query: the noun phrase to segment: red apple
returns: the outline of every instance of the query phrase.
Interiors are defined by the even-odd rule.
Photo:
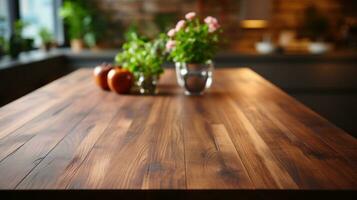
[[[129,93],[134,81],[134,77],[132,73],[129,71],[125,69],[117,68],[113,68],[113,69],[109,71],[108,75],[108,79],[107,79],[109,87],[111,90],[119,94],[125,94]]]
[[[103,64],[96,67],[95,68],[93,72],[94,79],[97,85],[104,90],[109,90],[109,86],[107,81],[107,77],[110,70],[114,68],[110,65],[107,65]]]

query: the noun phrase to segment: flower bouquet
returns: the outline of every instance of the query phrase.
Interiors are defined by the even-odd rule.
[[[202,94],[205,88],[209,88],[212,83],[213,72],[214,66],[212,60],[217,50],[221,29],[217,19],[213,17],[209,16],[204,19],[203,22],[197,17],[196,13],[190,12],[185,15],[185,20],[180,20],[173,29],[169,30],[167,34],[170,39],[166,42],[166,51],[169,52],[169,58],[175,62],[177,79],[179,85],[185,88],[185,93],[189,95],[195,95]]]

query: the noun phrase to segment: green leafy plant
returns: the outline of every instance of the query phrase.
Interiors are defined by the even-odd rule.
[[[86,44],[90,47],[94,47],[102,37],[106,29],[106,21],[102,15],[98,15],[92,0],[83,1],[85,0],[68,0],[64,2],[64,3],[61,9],[60,14],[64,20],[67,25],[69,30],[69,34],[71,39],[83,39]]]
[[[90,16],[86,17],[84,21],[84,25],[86,28],[86,32],[84,35],[84,40],[86,44],[90,47],[93,47],[97,45],[99,41],[103,38],[103,35],[105,35],[106,25],[106,20],[101,16],[103,15],[97,15],[93,14],[97,11],[93,10],[90,10]]]
[[[14,31],[12,35],[10,37],[8,51],[10,55],[10,56],[14,58],[18,56],[20,52],[25,51],[31,50],[33,48],[33,44],[34,40],[31,38],[24,38],[22,35],[24,28],[29,24],[21,20],[17,20],[14,25]]]
[[[7,42],[5,36],[5,26],[6,26],[5,22],[5,18],[2,16],[0,16],[0,57],[5,53],[7,45]]]
[[[28,26],[28,23],[24,21],[20,20],[16,20],[18,21],[15,21],[14,26],[14,35],[18,37],[22,37],[22,34],[25,27]]]
[[[220,26],[218,22],[215,18],[211,17],[206,17],[203,23],[196,17],[196,13],[191,12],[186,15],[186,20],[181,20],[177,23],[176,27],[168,32],[168,36],[170,37],[166,45],[166,49],[170,52],[170,57],[173,61],[177,62],[196,63],[204,63],[213,58],[217,50],[219,39],[219,35],[221,31]]]
[[[115,58],[115,62],[120,65],[124,68],[132,72],[136,78],[141,74],[145,76],[160,75],[163,71],[162,65],[165,60],[165,51],[164,53],[165,39],[166,38],[164,35],[160,35],[160,37],[152,41],[150,41],[147,39],[140,37],[135,33],[131,31],[129,39],[127,42],[123,44],[122,51],[117,54]]]
[[[131,24],[128,28],[126,32],[124,34],[124,38],[127,42],[128,41],[134,40],[138,38],[138,29],[137,25],[133,24]]]
[[[51,32],[46,27],[42,27],[41,29],[40,27],[39,33],[38,33],[40,37],[43,44],[45,44],[52,43],[53,41],[53,36]]]
[[[86,19],[90,17],[90,13],[88,9],[84,6],[84,2],[76,0],[72,0],[74,1],[65,1],[60,11],[60,15],[64,20],[68,27],[69,31],[69,35],[71,39],[83,39],[84,36],[86,32],[86,28],[85,23]]]

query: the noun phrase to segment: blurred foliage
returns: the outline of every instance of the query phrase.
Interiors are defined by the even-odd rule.
[[[5,17],[1,16],[0,17],[0,57],[4,54],[7,48],[7,43],[5,35],[6,28]]]
[[[134,40],[138,38],[138,29],[137,25],[133,24],[131,25],[130,25],[126,32],[124,34],[124,38],[126,41],[130,41]],[[142,38],[143,39],[144,39],[143,35]]]
[[[177,18],[177,14],[175,13],[157,13],[154,18],[154,22],[158,28],[160,32],[166,32],[168,27],[170,27],[174,25]]]
[[[97,9],[93,0],[66,0],[63,5],[60,11],[60,14],[64,20],[68,28],[70,39],[83,39],[89,47],[94,47],[103,37],[103,33],[106,28],[106,21],[103,16],[104,15],[99,14]]]
[[[41,39],[42,43],[43,44],[47,44],[53,42],[53,36],[51,32],[50,32],[48,28],[44,27],[40,28],[40,29],[38,33]]]
[[[11,57],[16,58],[19,54],[20,52],[24,51],[28,51],[33,49],[34,40],[31,38],[24,38],[22,35],[24,29],[28,24],[28,23],[21,20],[17,20],[14,24],[14,31],[10,37],[8,47],[8,53],[9,53]]]
[[[81,39],[83,38],[86,31],[86,28],[84,24],[85,18],[89,17],[90,15],[89,10],[84,7],[84,1],[80,0],[66,0],[63,4],[63,5],[60,11],[60,14],[63,19],[68,27],[70,39]]]

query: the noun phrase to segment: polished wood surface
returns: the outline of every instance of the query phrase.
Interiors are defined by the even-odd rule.
[[[160,93],[156,96],[119,95],[112,92],[105,92],[96,87],[92,78],[92,71],[88,69],[81,69],[50,84],[0,109],[0,189],[90,189],[94,188],[109,189],[357,189],[357,140],[333,125],[250,70],[245,69],[220,69],[215,71],[215,81],[212,88],[203,96],[184,96],[182,90],[177,86],[174,71],[168,69],[160,80],[159,87]]]

